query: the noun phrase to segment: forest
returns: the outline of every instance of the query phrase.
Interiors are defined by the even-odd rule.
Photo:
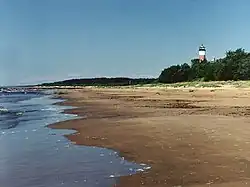
[[[201,62],[197,59],[192,59],[190,65],[187,63],[177,65],[173,65],[169,67],[164,69],[159,76],[158,81],[162,83],[175,83],[179,82],[198,81],[222,81],[235,80],[233,81],[242,80],[250,80],[250,54],[243,49],[239,48],[234,51],[230,51],[226,52],[226,57],[218,59],[214,61],[209,61],[205,60]]]
[[[131,79],[133,78],[120,77],[110,78],[103,77],[99,78],[93,78],[77,79],[73,79],[67,80],[51,83],[45,83],[40,86],[126,86],[131,85],[146,84],[150,84],[158,81],[158,79],[150,78],[137,78]]]

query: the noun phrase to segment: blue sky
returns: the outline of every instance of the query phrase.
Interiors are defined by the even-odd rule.
[[[224,56],[226,50],[242,47],[248,51],[250,47],[250,27],[249,23],[250,13],[250,0],[211,0],[207,1],[193,0],[41,0],[0,0],[0,85],[11,85],[35,83],[65,79],[75,77],[125,76],[134,77],[157,77],[163,68],[173,64],[188,62],[197,55],[197,49],[202,42],[207,48],[208,58]]]

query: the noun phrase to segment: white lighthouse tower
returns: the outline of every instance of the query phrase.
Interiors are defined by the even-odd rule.
[[[206,60],[206,49],[203,44],[199,47],[199,59],[201,63],[203,61]]]

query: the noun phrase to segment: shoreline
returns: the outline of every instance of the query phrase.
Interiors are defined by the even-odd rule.
[[[64,123],[65,122],[69,122],[73,123],[76,121],[85,119],[84,115],[80,114],[74,110],[80,109],[79,105],[75,105],[76,102],[72,101],[72,98],[68,97],[70,93],[66,93],[61,95],[56,94],[53,98],[58,99],[63,99],[64,101],[57,102],[52,105],[68,106],[75,107],[77,108],[71,109],[67,109],[62,112],[62,113],[67,114],[75,114],[79,116],[81,118],[77,119],[72,119],[65,121],[55,123],[47,125],[48,128],[55,129],[59,129],[74,130],[75,132],[70,134],[62,135],[65,137],[72,143],[77,145],[92,146],[97,146],[97,147],[109,149],[118,153],[119,157],[124,157],[127,161],[131,162],[135,162],[137,164],[146,164],[144,163],[137,163],[133,158],[133,157],[130,158],[126,153],[122,152],[119,150],[114,149],[112,146],[110,147],[103,145],[93,144],[86,144],[79,141],[74,141],[74,136],[78,135],[80,132],[79,130],[73,127],[72,128],[68,127],[65,128],[60,125]],[[135,174],[126,176],[122,176],[117,178],[118,183],[115,184],[116,187],[120,187],[127,186],[126,181],[130,178],[140,178],[146,173],[150,172],[151,168],[149,165],[150,169],[148,171],[147,169],[142,172],[138,172]],[[143,183],[139,182],[137,182],[138,186],[141,183],[143,186]],[[138,179],[135,180],[138,181]],[[125,180],[125,182],[122,181]]]
[[[233,150],[234,146],[230,147],[230,144],[235,143],[233,139],[229,139],[220,128],[228,128],[232,134],[236,130],[232,123],[241,124],[245,131],[248,128],[244,121],[247,121],[248,112],[248,106],[237,106],[247,104],[248,94],[248,89],[216,90],[212,88],[208,89],[200,89],[190,92],[186,89],[156,90],[134,89],[90,88],[83,88],[75,90],[65,90],[66,93],[59,96],[67,100],[58,105],[68,105],[79,108],[64,111],[65,113],[76,114],[80,116],[87,116],[87,118],[71,120],[50,125],[47,127],[61,129],[70,129],[78,131],[65,137],[79,145],[95,146],[102,147],[114,150],[118,152],[120,156],[124,156],[126,160],[138,163],[144,163],[152,167],[149,171],[130,176],[120,177],[119,182],[117,186],[123,187],[128,186],[134,187],[142,185],[145,186],[173,186],[177,185],[194,186],[207,186],[209,182],[219,186],[245,186],[243,182],[249,178],[248,172],[239,173],[241,162],[247,163],[248,152],[243,153],[246,158],[239,160],[234,160],[239,151]],[[220,141],[216,141],[210,138],[212,131],[218,131],[217,139],[221,139]],[[233,169],[233,171],[220,167],[216,167],[219,165],[225,165]],[[190,127],[184,123],[196,123]],[[204,127],[208,128],[206,134],[204,134]],[[232,102],[236,96],[239,101]],[[230,123],[229,127],[225,126],[225,123]],[[224,124],[216,125],[217,121]],[[206,162],[212,163],[208,166]],[[228,151],[231,154],[224,154]],[[218,147],[213,144],[217,143]]]

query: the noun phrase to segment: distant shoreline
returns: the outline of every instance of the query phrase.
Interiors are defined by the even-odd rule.
[[[137,89],[146,88],[151,89],[149,88],[156,89],[169,89],[174,88],[178,89],[178,88],[182,89],[187,88],[185,89],[204,88],[220,89],[235,88],[250,88],[250,81],[211,81],[207,82],[199,81],[194,81],[190,82],[185,82],[166,84],[161,83],[147,84],[130,85],[122,86],[102,85],[93,86],[95,85],[87,85],[89,86],[84,85],[72,86],[68,85],[64,85],[44,86],[33,86],[33,88],[42,89],[73,89],[92,88],[103,88],[132,89]]]

